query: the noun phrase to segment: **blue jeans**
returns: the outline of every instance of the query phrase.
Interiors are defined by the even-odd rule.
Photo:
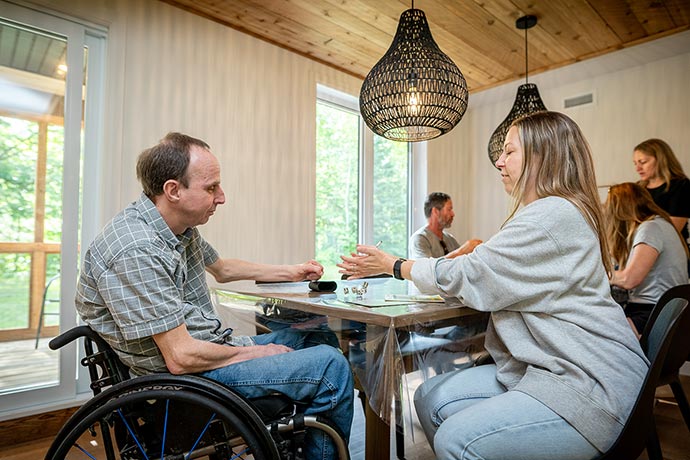
[[[294,400],[308,403],[305,415],[316,414],[327,418],[337,426],[348,442],[353,412],[353,378],[348,361],[339,350],[327,345],[319,345],[303,349],[305,336],[294,330],[287,329],[254,337],[258,345],[276,343],[286,345],[297,350],[289,353],[253,359],[202,373],[201,375],[217,381],[233,389],[248,398],[254,398],[277,392],[281,393]],[[318,430],[307,430],[305,453],[307,460],[324,460],[337,458],[335,447],[329,437]]]
[[[600,456],[599,452],[569,424],[546,406],[524,393],[517,391],[509,391],[496,380],[496,366],[492,364],[475,367],[434,377],[421,385],[415,393],[415,407],[426,436],[439,459],[476,460],[552,460],[556,457],[563,460],[588,460]]]

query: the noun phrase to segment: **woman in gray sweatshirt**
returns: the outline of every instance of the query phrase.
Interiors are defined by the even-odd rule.
[[[425,432],[439,459],[501,459],[552,460],[557,452],[560,459],[593,459],[613,445],[631,410],[649,365],[619,305],[611,298],[608,277],[611,267],[590,149],[578,126],[567,116],[554,112],[539,112],[515,121],[507,134],[503,153],[496,162],[505,190],[516,200],[513,211],[499,232],[469,254],[453,259],[402,260],[370,246],[357,246],[358,255],[342,257],[341,271],[354,278],[389,272],[399,279],[411,279],[421,291],[456,297],[475,310],[491,312],[485,346],[496,363],[436,376],[420,386],[415,395],[415,406]]]

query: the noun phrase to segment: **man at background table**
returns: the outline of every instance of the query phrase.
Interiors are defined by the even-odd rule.
[[[409,239],[409,255],[411,259],[447,257],[452,258],[472,252],[476,246],[483,241],[476,239],[468,240],[461,246],[453,236],[445,230],[451,226],[455,215],[451,198],[448,194],[440,192],[432,192],[426,199],[424,205],[424,214],[428,221],[427,225],[419,229]]]

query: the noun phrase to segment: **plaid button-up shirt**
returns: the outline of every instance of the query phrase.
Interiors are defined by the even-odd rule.
[[[205,267],[218,260],[219,254],[201,236],[196,228],[187,229],[182,235],[174,235],[151,200],[142,194],[140,198],[114,217],[97,237],[86,252],[77,288],[76,307],[82,319],[113,347],[123,362],[135,375],[167,371],[164,360],[151,336],[177,327],[184,323],[193,338],[235,345],[251,345],[254,341],[249,337],[231,336],[232,329],[223,329],[213,307],[206,282]]]

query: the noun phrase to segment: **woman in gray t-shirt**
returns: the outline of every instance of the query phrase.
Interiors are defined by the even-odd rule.
[[[647,190],[638,184],[629,182],[611,186],[605,205],[605,213],[607,220],[607,236],[613,259],[619,269],[612,272],[610,284],[630,291],[625,310],[629,322],[639,337],[645,326],[653,307],[664,293],[672,287],[688,282],[687,259],[688,251],[681,236],[673,225],[670,216],[655,203]]]

